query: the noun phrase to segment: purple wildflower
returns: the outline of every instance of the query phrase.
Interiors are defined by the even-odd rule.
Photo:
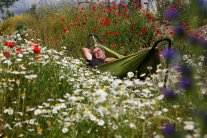
[[[172,48],[165,48],[162,53],[162,54],[167,60],[171,60],[174,56],[175,54],[175,50]]]
[[[206,17],[207,15],[207,1],[205,0],[199,0],[199,4],[201,11],[202,12],[203,12]]]
[[[177,18],[179,13],[178,14],[178,10],[175,8],[172,7],[168,9],[165,11],[165,17],[166,19],[171,20]]]
[[[183,64],[179,66],[181,67],[178,68],[178,71],[180,71],[182,76],[184,77],[188,77],[192,76],[192,69],[189,65]]]
[[[199,4],[202,8],[206,8],[207,6],[207,1],[205,0],[199,0]]]
[[[174,28],[175,35],[179,37],[184,37],[186,33],[185,31],[185,29],[186,31],[185,26],[178,24],[180,25],[175,25]]]
[[[172,89],[165,89],[161,92],[163,92],[164,98],[168,100],[175,99],[176,97],[176,95]]]
[[[191,86],[193,85],[193,80],[189,77],[182,77],[179,83],[179,86],[184,89],[188,89],[192,87]]]
[[[207,39],[206,41],[204,37],[200,37],[202,38],[199,38],[199,44],[202,46],[200,47],[207,48]]]
[[[196,35],[192,34],[188,36],[188,40],[190,44],[194,44],[198,43],[198,37],[197,39]]]
[[[204,125],[206,131],[207,129],[207,112],[205,112],[203,117],[205,126]]]
[[[175,126],[170,124],[166,124],[166,126],[165,124],[162,130],[163,134],[166,136],[171,136],[175,135],[176,131],[176,130]]]

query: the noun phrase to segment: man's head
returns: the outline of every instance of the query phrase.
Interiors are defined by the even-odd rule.
[[[96,46],[98,47],[94,47],[92,50],[93,57],[94,56],[96,57],[94,58],[104,59],[105,57],[105,53],[104,49],[100,46]]]

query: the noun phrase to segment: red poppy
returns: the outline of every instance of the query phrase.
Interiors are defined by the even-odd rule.
[[[142,35],[143,35],[147,32],[146,28],[143,28],[140,33]]]
[[[103,43],[105,43],[105,40],[103,39],[100,41]]]
[[[105,19],[104,17],[101,21],[101,24],[105,26],[108,25],[110,25],[110,19],[108,18]]]
[[[67,29],[64,29],[65,34],[66,33],[67,33],[71,32]]]
[[[104,10],[105,13],[110,13],[112,11],[109,9]]]
[[[172,35],[170,36],[174,35],[174,32],[169,32],[169,35]]]
[[[105,35],[109,35],[109,31],[105,31]]]
[[[137,0],[132,1],[135,3],[139,1]]]
[[[126,14],[128,14],[129,10],[127,9],[125,9],[124,12]]]
[[[123,9],[127,8],[127,4],[121,3],[120,5]]]
[[[20,48],[16,48],[16,53],[21,53],[22,51],[22,49]]]
[[[10,57],[10,53],[6,51],[4,52],[3,53],[4,57],[9,58]]]
[[[144,4],[148,4],[148,2],[144,2]]]
[[[35,45],[33,49],[33,52],[37,54],[41,53],[40,52],[40,50],[38,46],[38,45]]]
[[[14,47],[14,42],[9,41],[4,43],[5,45],[6,46],[12,48]]]
[[[132,24],[129,26],[134,27],[136,26],[136,24]]]
[[[115,30],[114,35],[118,35],[119,33],[120,32],[116,31]]]
[[[135,4],[135,9],[143,7],[142,6],[142,4],[137,4],[136,6]]]
[[[115,13],[119,16],[121,15],[121,12],[119,12]]]
[[[156,35],[160,34],[160,30],[156,30],[155,35]]]
[[[96,11],[96,7],[94,5],[92,8],[93,11]]]
[[[152,18],[151,14],[147,13],[146,15],[149,20],[153,19]]]

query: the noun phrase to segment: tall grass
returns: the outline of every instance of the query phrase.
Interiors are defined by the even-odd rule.
[[[193,118],[189,115],[199,107],[205,108],[205,101],[202,99],[206,97],[206,83],[205,74],[204,57],[192,57],[189,55],[183,55],[183,62],[191,66],[196,68],[195,74],[197,81],[190,89],[186,89],[180,85],[180,79],[182,76],[182,70],[178,70],[179,64],[170,69],[168,76],[167,90],[163,89],[164,85],[164,80],[166,73],[166,69],[159,64],[156,74],[152,74],[150,78],[146,78],[146,81],[142,81],[131,75],[121,80],[107,73],[101,73],[97,70],[89,70],[81,60],[71,58],[67,56],[67,51],[65,47],[60,51],[52,50],[38,44],[39,51],[34,49],[37,45],[30,41],[22,41],[20,35],[14,35],[1,37],[1,69],[0,94],[1,102],[0,111],[3,125],[1,129],[1,136],[8,137],[103,137],[153,137],[169,135],[186,135],[190,132],[198,137],[205,134],[198,132],[201,128]],[[5,42],[10,41],[14,42],[14,46],[11,44],[5,46]],[[200,114],[202,110],[193,114]],[[21,51],[16,49],[21,47]],[[202,93],[197,90],[202,90]]]

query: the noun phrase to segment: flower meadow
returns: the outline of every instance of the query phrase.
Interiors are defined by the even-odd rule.
[[[153,29],[152,25],[158,25],[155,19],[156,15],[150,14],[143,10],[139,4],[134,5],[137,10],[136,14],[129,14],[128,5],[124,4],[116,5],[112,2],[112,7],[107,9],[100,4],[92,5],[78,9],[78,13],[72,12],[70,16],[55,14],[47,18],[53,23],[43,26],[35,25],[23,30],[12,31],[8,34],[1,32],[0,43],[0,137],[6,138],[9,137],[70,137],[74,138],[87,137],[106,137],[123,138],[128,137],[137,138],[175,138],[179,137],[194,138],[207,137],[207,74],[206,69],[207,61],[205,53],[206,51],[206,39],[198,32],[193,32],[190,24],[177,24],[176,20],[181,14],[178,8],[172,7],[168,8],[165,12],[164,17],[173,22],[172,25],[173,31],[166,30],[162,29],[162,34],[158,29]],[[159,38],[168,37],[174,41],[171,49],[164,49],[168,46],[164,43],[160,50],[161,64],[158,65],[156,72],[147,77],[143,73],[144,81],[137,78],[134,72],[129,72],[125,78],[121,79],[112,75],[108,72],[100,72],[97,68],[92,69],[87,66],[85,60],[79,56],[74,56],[83,44],[83,40],[88,32],[96,33],[102,36],[102,42],[108,45],[112,44],[111,48],[128,53],[133,47],[139,43],[143,44],[152,39],[152,42]],[[73,23],[68,23],[74,21],[73,14],[77,17],[76,21],[83,20],[83,24]],[[47,23],[45,19],[38,23]],[[77,16],[81,13],[83,18]],[[137,18],[137,14],[140,20],[136,22]],[[114,22],[120,18],[120,22]],[[105,27],[99,27],[100,23]],[[54,29],[56,33],[52,36]],[[39,27],[39,31],[34,29]],[[153,69],[148,66],[148,70]],[[132,39],[128,39],[131,35]],[[58,40],[58,44],[54,42]],[[118,47],[123,44],[123,47]]]
[[[86,45],[86,36],[90,34],[96,34],[101,37],[101,42],[106,45],[120,53],[124,55],[128,54],[132,51],[137,51],[141,47],[148,47],[157,40],[166,37],[172,37],[173,32],[167,29],[166,29],[165,25],[160,25],[157,16],[156,12],[151,12],[143,9],[147,4],[140,4],[136,1],[131,5],[133,10],[129,9],[130,5],[126,3],[119,4],[114,1],[109,6],[103,2],[95,4],[81,5],[75,7],[64,3],[60,4],[53,8],[51,5],[42,5],[35,13],[29,14],[24,14],[8,20],[0,25],[1,31],[0,33],[5,34],[11,34],[15,31],[18,30],[21,35],[23,35],[25,30],[30,29],[34,30],[30,32],[29,39],[41,39],[41,45],[48,45],[56,50],[65,45],[67,49],[70,56],[81,57],[80,49]]]
[[[6,35],[0,37],[1,51],[1,56],[0,61],[1,67],[0,96],[1,100],[0,113],[1,122],[0,133],[2,137],[105,137],[162,137],[170,135],[200,137],[204,135],[206,131],[205,124],[201,125],[206,119],[205,108],[206,104],[205,100],[207,92],[206,75],[203,56],[195,57],[188,55],[184,55],[180,57],[185,64],[179,65],[171,65],[169,69],[160,64],[155,74],[153,74],[145,80],[140,80],[134,76],[134,73],[130,72],[126,78],[120,79],[105,72],[101,72],[96,69],[88,69],[83,59],[75,59],[67,56],[64,46],[60,52],[37,44],[30,40],[22,39],[19,34],[14,34],[10,36]],[[181,80],[185,75],[192,74],[192,67],[195,70],[192,79]],[[167,87],[164,87],[164,81],[166,74],[168,74]],[[194,117],[204,120],[200,122]]]

